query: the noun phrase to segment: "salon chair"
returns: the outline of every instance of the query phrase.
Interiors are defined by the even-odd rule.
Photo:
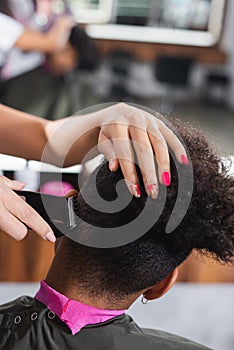
[[[228,103],[227,98],[229,94],[229,89],[231,85],[231,80],[228,75],[224,72],[225,73],[219,72],[208,72],[205,77],[204,89],[203,94],[203,102],[212,104],[220,105],[220,106],[224,105],[224,106]]]
[[[112,79],[113,82],[111,88],[111,94],[116,100],[121,101],[126,101],[129,97],[128,85],[128,81],[130,76],[130,72],[131,64],[134,59],[134,56],[130,53],[126,51],[113,51],[110,56],[110,63],[111,67]]]

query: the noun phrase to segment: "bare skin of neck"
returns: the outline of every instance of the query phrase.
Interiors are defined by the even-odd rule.
[[[76,283],[72,283],[72,281],[69,277],[69,272],[61,271],[61,261],[64,261],[61,256],[56,254],[50,269],[47,275],[46,279],[46,283],[54,289],[66,296],[70,299],[78,301],[82,303],[96,308],[108,310],[127,310],[133,303],[142,293],[137,294],[129,297],[124,300],[117,301],[112,299],[110,296],[103,296],[99,297],[90,295],[87,290],[87,293],[80,289],[79,288],[79,281],[76,281]]]

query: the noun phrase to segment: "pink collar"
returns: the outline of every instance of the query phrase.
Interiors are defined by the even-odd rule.
[[[72,300],[61,294],[49,286],[45,281],[41,281],[41,285],[39,290],[35,296],[36,299],[41,302],[47,306],[49,310],[53,311],[71,330],[73,335],[80,331],[84,327],[88,325],[92,325],[105,322],[113,318],[124,314],[125,310],[107,310],[95,308],[88,305],[86,305],[74,300]]]

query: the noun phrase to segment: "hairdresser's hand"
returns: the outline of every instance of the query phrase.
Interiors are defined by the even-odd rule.
[[[54,52],[59,51],[64,49],[68,41],[74,22],[71,16],[66,15],[66,16],[59,17],[53,26],[47,34],[47,41],[50,43],[51,47],[51,52]]]
[[[22,190],[25,184],[18,181],[12,181],[7,178],[3,176],[0,176],[0,229],[14,238],[14,239],[19,240],[23,239],[27,233],[27,229],[26,225],[37,233],[43,238],[50,241],[54,242],[55,240],[54,234],[49,226],[33,209],[19,196],[12,190]]]
[[[52,74],[57,75],[61,75],[69,72],[73,70],[77,67],[78,58],[78,54],[76,50],[68,43],[67,43],[64,49],[57,52],[55,52],[47,56],[47,67],[51,73]]]
[[[159,119],[149,113],[135,107],[130,106],[124,103],[121,103],[103,110],[103,117],[99,137],[99,149],[109,161],[109,167],[111,171],[116,171],[120,165],[129,189],[134,196],[139,197],[140,193],[139,182],[134,162],[134,156],[133,147],[136,154],[137,158],[142,174],[146,191],[152,198],[156,199],[158,195],[158,180],[164,185],[169,186],[171,181],[170,172],[170,164],[168,146],[173,151],[178,161],[186,165],[188,162],[185,149],[175,134]],[[154,159],[154,155],[158,166],[158,177],[156,174],[156,169]]]

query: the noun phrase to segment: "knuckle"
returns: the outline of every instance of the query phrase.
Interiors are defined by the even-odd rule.
[[[176,144],[173,148],[173,150],[177,152],[177,151],[180,152],[184,152],[185,151],[184,147],[180,144]]]
[[[122,137],[126,130],[127,132],[128,128],[128,123],[125,123],[127,122],[123,120],[123,117],[122,120],[120,120],[117,124],[116,122],[115,129],[115,134],[117,137],[120,136]]]
[[[135,177],[133,173],[127,173],[125,174],[124,175],[125,181],[129,187],[130,186],[133,184],[136,184],[138,181],[138,179],[136,175]]]
[[[149,156],[151,157],[153,153],[152,150],[151,146],[149,144],[145,143],[144,144],[140,144],[135,147],[137,154],[145,155],[143,156],[145,157],[149,157]]]
[[[139,147],[143,149],[144,150],[148,151],[152,151],[152,148],[150,142],[148,140],[144,140],[139,143]]]
[[[104,145],[103,142],[99,142],[98,145],[98,149],[101,153],[104,149]]]
[[[162,169],[169,169],[170,168],[170,164],[169,160],[165,161],[167,160],[160,160],[159,159],[158,164]]]
[[[106,138],[104,134],[103,130],[105,127],[104,125],[100,131],[98,138],[98,144],[102,143],[105,138]]]
[[[100,153],[104,153],[104,151],[105,151],[103,146],[100,144],[98,145],[98,149]]]
[[[20,220],[22,220],[24,222],[28,222],[33,218],[33,214],[31,209],[29,208],[25,208],[25,210],[24,208],[20,214]]]
[[[158,134],[160,129],[159,128],[157,124],[156,123],[154,124],[149,126],[147,130],[148,135],[154,138],[156,138]]]
[[[147,126],[147,118],[144,113],[144,112],[138,109],[137,112],[138,112],[137,114],[135,110],[133,114],[133,119],[135,123],[135,125],[134,126],[142,130],[146,130]]]
[[[169,172],[170,172],[169,169],[170,171],[170,166],[169,162],[164,162],[161,164],[161,168],[167,170]]]
[[[121,109],[122,110],[126,110],[130,108],[130,107],[127,103],[123,102],[119,102],[117,105],[117,107]]]
[[[153,174],[146,174],[146,179],[148,184],[156,184],[154,185],[158,186],[158,182],[156,174],[152,173]]]
[[[155,136],[154,142],[157,148],[158,147],[160,147],[158,146],[165,148],[163,149],[168,150],[167,144],[164,138],[157,136],[156,138]]]
[[[158,128],[165,127],[165,123],[160,119],[158,117],[155,121],[156,124]]]
[[[127,104],[128,103],[123,102],[119,102],[117,106],[118,110],[122,112],[124,117],[127,117],[128,120],[129,118],[134,121],[135,120],[139,121],[144,120],[145,122],[146,118],[143,110],[140,109]]]
[[[155,167],[151,167],[146,169],[145,168],[144,174],[145,172],[145,176],[149,181],[149,179],[153,181],[150,182],[153,182],[156,178],[156,171]]]
[[[130,163],[132,162],[132,158],[130,153],[128,152],[124,152],[123,150],[117,149],[119,150],[115,150],[116,157],[117,157],[120,162],[130,162]]]

